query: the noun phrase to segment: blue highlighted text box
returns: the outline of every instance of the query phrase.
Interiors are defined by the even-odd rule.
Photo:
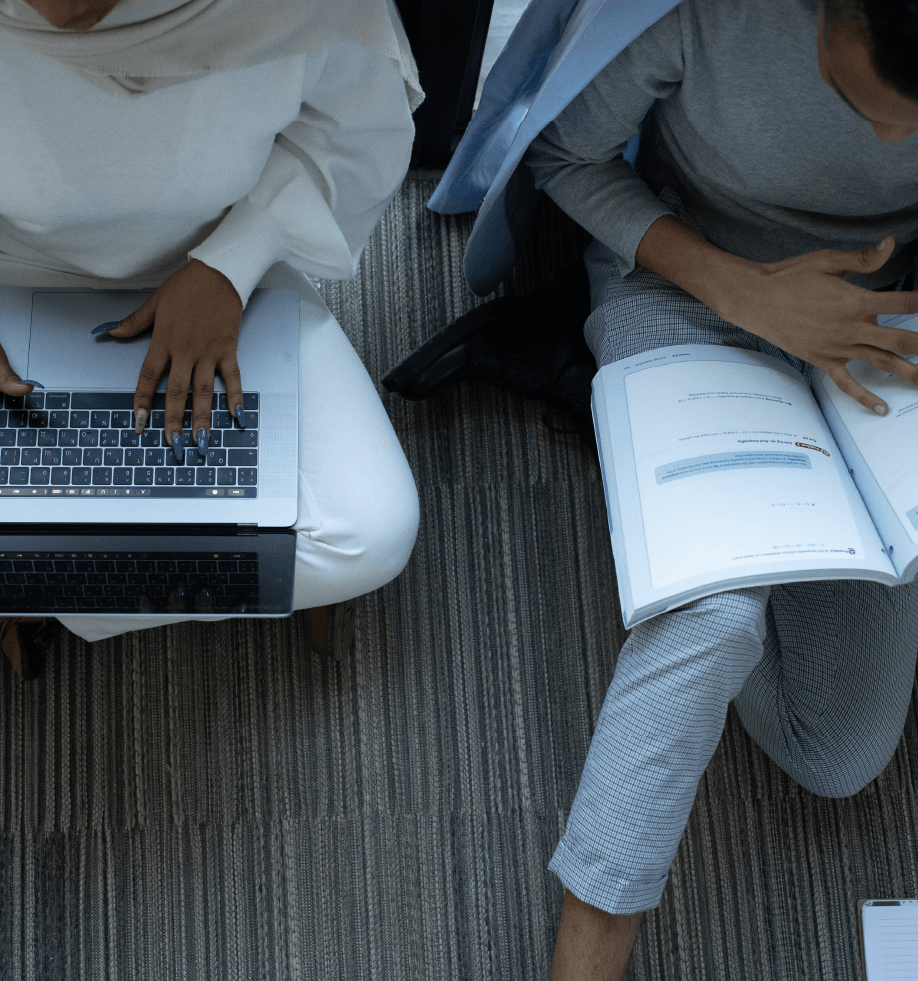
[[[776,468],[811,469],[811,462],[807,454],[778,451],[744,451],[704,455],[686,459],[657,467],[655,473],[657,483],[661,484],[688,477],[713,472],[753,468]]]

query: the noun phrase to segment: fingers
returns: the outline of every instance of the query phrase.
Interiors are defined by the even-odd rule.
[[[829,375],[841,391],[853,398],[866,408],[880,415],[886,415],[889,406],[882,400],[859,384],[850,374],[844,365],[826,370]]]
[[[164,426],[166,436],[171,446],[177,462],[183,462],[185,453],[182,442],[183,420],[191,378],[192,366],[186,362],[179,361],[173,358],[171,364],[166,394]]]
[[[207,456],[210,431],[215,369],[215,364],[208,362],[199,362],[194,368],[192,416],[192,431],[198,454],[202,457]]]
[[[245,417],[242,382],[235,351],[235,349],[222,358],[219,367],[220,373],[223,379],[227,394],[227,404],[229,412],[234,416],[241,427],[245,428]]]
[[[110,336],[119,337],[129,337],[137,335],[152,326],[154,322],[157,299],[158,295],[154,294],[136,310],[127,317],[123,319],[117,327],[109,328],[109,324],[103,324],[95,328],[92,333],[102,332],[104,329]]]
[[[162,348],[153,341],[141,367],[134,398],[135,430],[139,434],[146,426],[152,407],[153,395],[165,369],[168,359]],[[172,382],[170,377],[170,388]]]
[[[828,249],[822,250],[818,253],[823,269],[828,272],[838,274],[849,272],[867,273],[878,270],[887,262],[895,247],[895,241],[892,236],[887,236],[874,246],[851,252],[844,252]]]
[[[34,387],[43,388],[41,384],[30,379],[21,380],[16,372],[11,368],[5,351],[0,346],[0,390],[5,394],[16,396],[23,396],[30,393]]]
[[[873,324],[860,336],[863,344],[890,352],[896,352],[907,355],[918,355],[918,333],[911,331],[888,327],[877,324]]]

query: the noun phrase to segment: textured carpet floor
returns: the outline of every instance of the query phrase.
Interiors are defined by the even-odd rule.
[[[543,428],[540,407],[481,385],[463,385],[421,405],[384,398],[419,485],[422,510],[421,534],[409,567],[394,583],[358,601],[356,649],[343,660],[322,661],[306,650],[301,619],[178,625],[89,645],[69,636],[37,683],[25,684],[0,667],[0,979],[298,979],[400,981],[547,979],[562,890],[546,867],[565,819],[623,634],[598,472],[582,444]],[[857,899],[918,894],[915,763],[918,741],[913,711],[899,750],[885,774],[853,799],[820,800],[795,785],[749,741],[731,710],[724,738],[704,779],[661,906],[646,917],[628,974],[631,981],[859,979]],[[478,301],[461,280],[461,257],[472,216],[441,218],[424,207],[436,181],[409,180],[373,237],[355,282],[322,286],[328,302],[376,379],[438,329]],[[509,291],[527,291],[585,244],[578,231],[547,207]]]

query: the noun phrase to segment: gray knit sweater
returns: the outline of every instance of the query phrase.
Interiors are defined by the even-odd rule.
[[[817,63],[817,17],[815,0],[685,0],[630,44],[534,141],[525,157],[538,185],[568,214],[615,253],[623,276],[633,269],[636,248],[650,223],[669,211],[655,194],[667,183],[680,195],[709,241],[728,252],[757,261],[773,261],[827,247],[854,251],[893,233],[897,251],[879,274],[847,277],[860,285],[874,287],[892,282],[912,264],[918,231],[918,131],[897,144],[884,143],[821,77]],[[645,118],[636,174],[622,158],[623,146]]]

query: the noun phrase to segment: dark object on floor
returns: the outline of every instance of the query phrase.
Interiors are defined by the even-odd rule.
[[[595,448],[590,404],[591,381],[596,372],[595,360],[584,339],[583,325],[590,312],[589,281],[582,260],[555,270],[545,287],[520,297],[503,297],[487,302],[449,324],[382,379],[385,389],[411,401],[426,399],[449,384],[465,378],[487,381],[501,388],[542,402],[572,419],[572,428],[557,427],[542,419],[553,431],[581,433]]]
[[[306,633],[308,646],[313,652],[321,657],[342,660],[348,656],[354,644],[356,599],[352,599],[324,607],[312,608],[306,611]]]
[[[28,682],[36,679],[44,672],[47,653],[51,650],[63,628],[57,619],[49,617],[11,617],[0,620],[0,644],[15,673]]]

